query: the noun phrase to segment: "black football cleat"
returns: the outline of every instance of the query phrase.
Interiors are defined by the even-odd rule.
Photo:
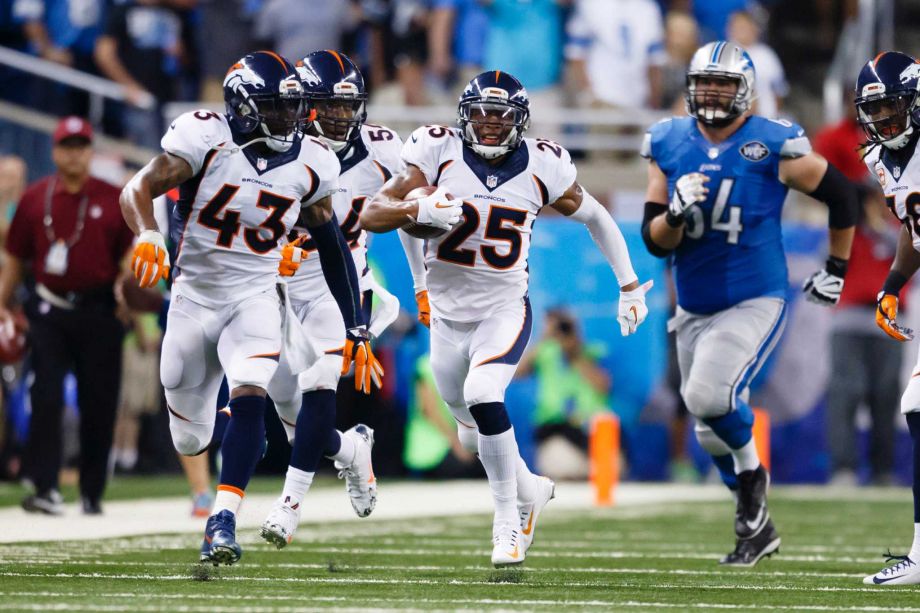
[[[778,553],[781,539],[772,522],[768,517],[761,529],[754,537],[744,539],[738,537],[735,549],[720,560],[720,564],[729,566],[744,567],[752,567],[763,558]]]
[[[738,485],[738,495],[735,522],[735,529],[736,537],[740,540],[753,538],[767,525],[769,518],[766,495],[769,484],[769,475],[762,465],[756,469],[742,472],[737,475]]]

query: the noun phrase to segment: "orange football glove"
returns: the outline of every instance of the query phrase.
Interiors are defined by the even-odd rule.
[[[883,291],[878,294],[878,305],[876,313],[876,323],[886,334],[895,339],[902,342],[913,340],[913,332],[910,328],[905,328],[897,324],[896,320],[898,308],[898,297],[894,294],[886,293]]]
[[[278,269],[279,273],[282,277],[291,277],[297,272],[302,262],[308,258],[309,253],[305,250],[299,247],[307,239],[307,235],[300,235],[296,240],[284,245],[281,250],[282,256]]]
[[[364,325],[347,330],[346,339],[343,349],[343,364],[341,374],[346,375],[353,361],[355,365],[355,389],[366,394],[370,394],[372,381],[377,388],[382,388],[382,378],[384,374],[383,368],[372,352],[368,333]]]
[[[414,295],[417,303],[418,313],[417,320],[426,327],[430,328],[430,307],[428,295],[428,290],[421,290]]]
[[[155,286],[160,280],[169,278],[170,260],[163,236],[155,230],[144,230],[138,237],[135,247],[131,265],[133,273],[140,287],[147,288]]]

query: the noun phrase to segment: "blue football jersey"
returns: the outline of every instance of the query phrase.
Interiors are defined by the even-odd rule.
[[[707,200],[691,206],[686,215],[687,223],[683,240],[674,253],[675,276],[679,306],[693,313],[708,314],[723,310],[747,299],[765,296],[784,297],[788,283],[788,273],[783,248],[780,222],[782,209],[788,189],[779,179],[779,160],[800,157],[811,151],[811,146],[801,127],[785,121],[752,116],[729,139],[717,144],[710,143],[701,133],[695,119],[688,117],[663,120],[649,129],[642,147],[642,155],[656,162],[667,178],[670,199],[677,180],[686,173],[699,172],[709,176]]]

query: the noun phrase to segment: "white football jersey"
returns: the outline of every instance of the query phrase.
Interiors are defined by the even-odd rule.
[[[875,176],[883,190],[888,207],[909,230],[914,248],[920,252],[920,157],[915,153],[905,160],[906,155],[899,155],[899,151],[890,151],[881,145],[872,149],[865,158],[868,169]]]
[[[419,167],[431,185],[444,187],[450,195],[464,201],[462,221],[448,233],[427,241],[425,255],[430,303],[434,316],[457,322],[481,321],[506,303],[521,300],[528,292],[528,275],[527,262],[533,224],[542,207],[558,200],[576,180],[576,170],[567,151],[555,142],[528,138],[498,166],[492,166],[464,146],[458,130],[441,126],[427,126],[417,129],[405,143],[402,153],[403,162]]]
[[[209,111],[200,110],[183,114],[173,122],[161,141],[164,151],[182,158],[191,166],[194,176],[180,186],[176,213],[181,234],[174,271],[175,288],[191,300],[210,307],[219,307],[262,292],[275,285],[280,257],[279,242],[285,238],[299,216],[301,208],[317,202],[337,189],[339,162],[334,153],[317,139],[306,137],[286,152],[262,159],[251,146],[241,150],[235,146],[226,116]]]
[[[367,260],[367,232],[359,227],[358,220],[365,203],[370,200],[390,177],[402,171],[403,165],[400,156],[402,141],[394,131],[382,126],[364,125],[361,130],[360,137],[347,151],[347,156],[340,160],[341,172],[337,191],[333,195],[334,211],[344,236],[350,247],[361,282],[361,290],[366,291],[369,280]],[[317,299],[329,291],[323,274],[319,256],[311,239],[302,245],[308,252],[308,256],[294,276],[288,279],[289,293],[294,301],[308,301]],[[298,233],[309,233],[309,229],[297,228]]]

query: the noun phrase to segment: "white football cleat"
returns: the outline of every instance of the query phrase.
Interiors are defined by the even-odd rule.
[[[290,505],[288,500],[283,500],[279,497],[275,502],[269,514],[262,524],[260,531],[260,536],[280,549],[290,543],[299,523],[300,515],[300,504]]]
[[[518,510],[520,519],[521,531],[521,543],[523,551],[526,553],[533,541],[538,518],[541,512],[548,502],[554,498],[555,490],[555,483],[547,477],[543,476],[537,476],[537,493],[533,502],[529,504],[518,504]]]
[[[368,517],[375,508],[377,487],[372,465],[372,449],[374,442],[373,430],[366,425],[358,424],[341,435],[353,439],[356,451],[353,463],[347,466],[335,461],[335,468],[339,470],[338,477],[345,479],[346,491],[350,498],[352,506],[359,517]]]
[[[908,556],[896,556],[888,554],[887,557],[889,562],[896,561],[897,563],[891,566],[886,567],[874,575],[867,576],[863,579],[864,584],[873,585],[909,585],[920,584],[920,565]]]
[[[522,545],[521,540],[520,529],[512,523],[508,522],[501,522],[493,525],[493,551],[491,557],[492,564],[497,568],[521,564],[525,558],[525,551]]]

